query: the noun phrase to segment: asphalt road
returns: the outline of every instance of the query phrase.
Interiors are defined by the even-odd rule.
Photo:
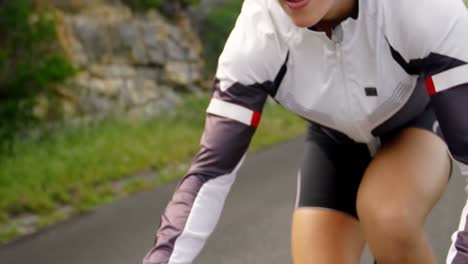
[[[295,197],[297,168],[302,155],[302,137],[250,156],[246,161],[228,199],[221,221],[196,263],[201,264],[212,264],[291,263],[289,245],[290,219]],[[159,216],[176,185],[169,184],[100,208],[93,212],[50,228],[36,235],[25,238],[0,248],[0,264],[118,264],[141,263],[141,258],[151,246],[155,229],[159,222]],[[451,235],[457,224],[461,209],[466,198],[463,191],[465,180],[456,174],[452,179],[445,195],[431,215],[426,226],[440,264],[444,262]],[[371,264],[371,258],[366,251],[362,263]]]

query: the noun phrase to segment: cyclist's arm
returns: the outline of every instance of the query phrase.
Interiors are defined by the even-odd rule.
[[[244,106],[245,102],[229,103],[216,96],[212,99],[206,119],[206,126],[201,142],[200,150],[187,174],[180,182],[172,198],[162,216],[160,225],[154,246],[145,258],[144,263],[152,264],[169,263],[191,263],[203,246],[206,240],[213,230],[221,213],[225,199],[235,179],[243,157],[254,131],[266,95],[259,90],[256,94],[258,100],[252,101],[249,109]]]
[[[462,1],[458,0],[394,0],[385,2],[386,13],[385,21],[386,27],[384,32],[393,51],[393,55],[409,74],[419,74],[424,80],[443,133],[451,153],[455,159],[463,165],[468,165],[468,37],[468,13]]]
[[[468,13],[461,0],[394,0],[385,2],[393,6],[394,23],[395,27],[391,30],[387,29],[389,34],[393,34],[394,42],[408,66],[407,71],[418,71],[425,80],[427,90],[429,94],[444,136],[453,157],[458,163],[462,174],[468,176],[468,30]],[[452,237],[452,244],[447,257],[447,263],[468,263],[468,227],[467,223],[468,211],[468,201],[462,213],[458,230]],[[392,23],[391,18],[387,18],[387,24]],[[398,16],[399,11],[404,17]]]
[[[199,253],[218,222],[224,203],[251,139],[259,123],[264,103],[284,60],[280,55],[288,53],[279,46],[274,32],[269,25],[268,15],[253,0],[246,0],[241,13],[220,57],[211,101],[207,111],[205,128],[202,138],[199,152],[186,175],[180,182],[162,217],[154,246],[143,260],[143,264],[190,264]]]
[[[462,173],[468,176],[468,12],[464,9],[459,15],[454,10],[453,19],[445,37],[438,43],[431,54],[427,57],[423,72],[427,90],[431,98],[431,102],[434,107],[441,128],[451,153],[453,157],[458,163]],[[447,1],[440,1],[444,5],[450,5],[451,1],[458,2],[462,2],[457,0],[451,0]]]
[[[425,78],[426,87],[428,91],[443,133],[451,153],[459,168],[462,175],[468,176],[468,62],[468,12],[463,12],[453,23],[450,30],[442,42],[438,45],[437,49],[440,62],[427,66]],[[466,249],[468,246],[468,226],[466,225],[468,218],[468,199],[461,215],[458,230],[452,235],[452,243],[448,253],[446,262],[449,264],[458,263],[468,263],[468,253]]]

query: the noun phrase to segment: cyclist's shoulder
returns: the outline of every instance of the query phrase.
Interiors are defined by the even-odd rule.
[[[377,6],[379,23],[388,42],[394,45],[402,51],[406,50],[408,54],[418,54],[423,55],[431,50],[434,46],[442,41],[444,37],[452,31],[453,27],[462,16],[467,16],[466,8],[461,0],[393,0],[389,1],[385,0],[374,0]],[[361,0],[370,2],[373,0]]]
[[[274,76],[284,61],[288,51],[288,39],[296,28],[286,28],[292,23],[280,8],[278,1],[264,0],[245,0],[241,12],[233,29],[227,41],[219,60],[217,75],[234,76],[256,76],[257,81],[266,80]]]
[[[245,0],[243,4],[242,9],[237,22],[234,28],[241,28],[244,32],[255,33],[247,35],[250,39],[261,38],[277,39],[281,41],[286,41],[299,31],[299,28],[295,26],[291,20],[280,6],[279,1],[263,0]]]
[[[404,21],[408,23],[412,23],[422,20],[426,23],[431,23],[436,24],[442,22],[438,19],[443,18],[449,15],[453,17],[466,13],[466,8],[464,5],[462,0],[410,0],[412,1],[404,0],[394,0],[390,1],[386,0],[360,0],[367,2],[373,2],[380,15],[386,16],[387,20],[392,21]]]

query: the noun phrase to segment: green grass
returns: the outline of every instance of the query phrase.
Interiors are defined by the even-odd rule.
[[[0,242],[3,241],[7,241],[15,238],[19,236],[20,234],[16,228],[15,227],[11,227],[4,230],[2,229],[0,229]]]
[[[204,59],[206,63],[205,74],[208,77],[212,77],[216,69],[218,58],[222,51],[225,45],[225,43],[230,33],[233,28],[241,9],[243,2],[242,0],[226,0],[220,5],[215,7],[210,11],[202,28],[200,36],[204,48],[203,53]]]
[[[62,219],[62,216],[56,216],[56,210],[65,205],[70,205],[78,212],[86,211],[99,205],[113,201],[119,196],[134,193],[181,176],[183,173],[177,165],[189,162],[196,153],[204,124],[204,112],[208,103],[208,96],[200,97],[187,97],[183,106],[173,113],[162,118],[148,121],[109,120],[94,126],[69,128],[59,130],[39,139],[15,141],[13,147],[13,154],[0,157],[0,225],[7,223],[10,218],[27,213],[39,215],[43,218],[39,225],[43,226],[56,219]],[[250,149],[256,150],[298,135],[304,131],[304,122],[286,111],[276,104],[268,103],[264,111],[264,118]],[[147,170],[161,172],[159,179],[148,182],[137,179],[129,180],[122,189],[122,194],[116,194],[111,183],[127,177],[137,172]],[[17,233],[13,229],[0,236],[9,239]]]

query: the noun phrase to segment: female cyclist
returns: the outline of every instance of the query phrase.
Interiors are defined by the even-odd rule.
[[[263,106],[268,95],[286,108],[310,121],[303,164],[299,172],[297,205],[293,216],[292,237],[292,250],[294,263],[358,263],[366,240],[379,264],[394,263],[437,263],[423,229],[426,217],[445,189],[451,169],[451,161],[447,149],[447,141],[452,157],[464,164],[468,163],[468,79],[468,15],[462,0],[245,0],[241,13],[220,57],[200,149],[188,173],[180,182],[163,215],[154,246],[143,260],[144,264],[191,263],[200,251],[217,223],[226,196],[234,180],[252,136],[259,123]],[[468,263],[468,256],[462,252],[468,245],[462,230],[455,235],[448,263]],[[464,228],[464,213],[459,227]]]

